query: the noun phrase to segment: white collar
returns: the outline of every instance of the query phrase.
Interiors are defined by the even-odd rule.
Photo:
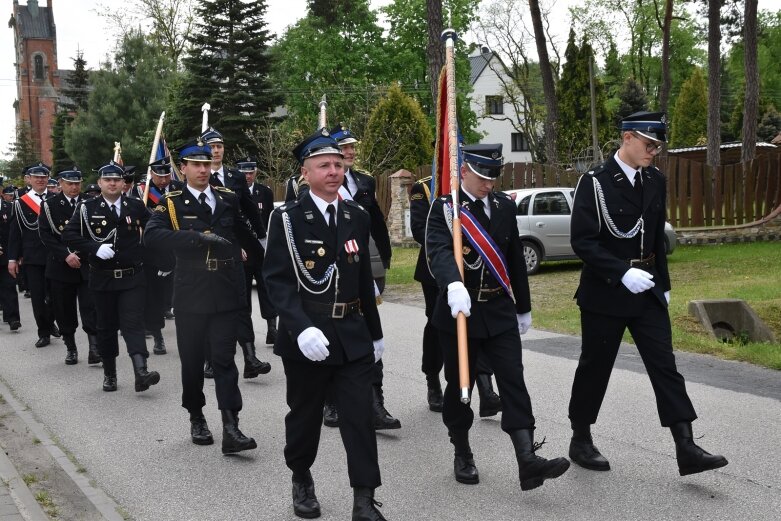
[[[326,201],[315,194],[310,190],[309,194],[316,206],[327,222],[328,222],[327,207],[332,204],[336,210],[338,207],[338,196],[331,202]]]
[[[625,174],[629,181],[632,186],[634,186],[635,177],[635,173],[642,169],[640,168],[634,168],[629,165],[621,160],[618,151],[614,154],[614,159]]]
[[[208,186],[201,192],[190,185],[186,185],[188,189],[195,198],[198,199],[201,193],[205,193],[207,201],[211,201],[216,200],[210,186],[206,185]]]

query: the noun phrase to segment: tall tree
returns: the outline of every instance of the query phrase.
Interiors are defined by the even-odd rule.
[[[70,74],[65,77],[65,84],[61,90],[60,107],[67,112],[73,113],[87,109],[89,93],[89,72],[86,67],[86,61],[83,57],[83,51],[78,50],[75,58],[72,58],[74,69]]]
[[[55,173],[66,168],[73,166],[73,162],[67,153],[64,142],[65,130],[67,126],[72,121],[73,117],[63,110],[57,112],[52,130],[52,151],[53,163],[52,168]]]
[[[648,110],[649,106],[649,100],[641,85],[637,81],[632,78],[628,78],[624,83],[622,88],[619,94],[620,104],[613,121],[616,129],[620,127],[621,120],[630,115],[636,112]]]
[[[671,83],[669,62],[670,48],[670,34],[673,11],[673,0],[664,0],[664,13],[660,18],[659,7],[659,0],[654,0],[655,15],[659,29],[662,31],[662,38],[661,61],[662,72],[661,87],[659,93],[659,109],[663,112],[667,112]]]
[[[721,126],[721,46],[721,30],[720,25],[722,0],[708,0],[708,94],[707,155],[706,162],[710,167],[715,168],[720,164]]]
[[[757,16],[757,8],[758,0],[745,0],[744,29],[744,52],[745,92],[743,114],[741,162],[745,163],[755,158],[756,152],[756,139],[759,97],[759,71],[757,61],[757,41],[758,37]]]
[[[700,145],[705,143],[707,132],[707,96],[705,80],[701,71],[698,67],[683,85],[674,110],[669,143],[671,147],[679,147]]]
[[[542,78],[546,110],[545,130],[546,140],[546,154],[548,162],[554,164],[558,163],[558,151],[555,137],[557,134],[556,122],[558,122],[559,114],[556,92],[556,88],[553,77],[553,73],[547,47],[547,38],[543,29],[541,13],[538,0],[529,0],[529,7],[532,20],[540,70]]]
[[[15,140],[9,145],[9,154],[12,158],[6,162],[5,161],[3,175],[7,178],[12,178],[21,177],[25,166],[38,162],[40,159],[36,154],[37,147],[31,135],[31,129],[29,124],[23,123],[17,126]]]
[[[207,102],[212,106],[208,121],[224,135],[232,155],[254,153],[251,141],[245,132],[252,128],[257,120],[268,116],[279,100],[269,80],[271,61],[268,46],[271,36],[264,20],[266,9],[266,0],[258,0],[250,3],[239,0],[205,0],[198,5],[194,32],[191,36],[191,45],[183,62],[185,73],[173,92],[172,113],[167,126],[169,136],[182,140],[197,134],[200,130],[202,104]]]

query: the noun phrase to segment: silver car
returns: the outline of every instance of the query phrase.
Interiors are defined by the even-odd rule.
[[[528,275],[538,273],[541,261],[578,259],[570,245],[570,224],[574,193],[574,188],[554,187],[556,188],[542,188],[511,190],[504,191],[515,201],[517,207],[516,220],[519,233],[524,249],[524,254]],[[677,244],[676,234],[669,222],[665,224],[665,242],[667,254],[671,254]]]

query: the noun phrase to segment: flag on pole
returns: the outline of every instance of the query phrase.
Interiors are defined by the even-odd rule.
[[[446,67],[443,66],[439,79],[435,144],[434,157],[432,163],[432,172],[430,190],[431,201],[443,194],[450,193],[451,179],[449,152],[449,113],[447,105],[447,80]],[[459,172],[462,161],[461,150],[459,146],[457,159]],[[460,129],[456,121],[457,133],[460,144],[463,140]]]

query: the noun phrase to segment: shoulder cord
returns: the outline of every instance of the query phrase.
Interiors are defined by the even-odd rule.
[[[43,202],[44,211],[46,216],[52,232],[57,235],[61,237],[61,233],[56,227],[51,216],[50,209],[48,202]]]
[[[117,232],[117,228],[115,228],[110,232],[103,238],[98,237],[94,234],[92,229],[88,222],[87,210],[86,205],[82,204],[81,209],[82,224],[86,226],[88,233],[93,241],[100,243],[104,243],[111,239],[113,239]],[[84,226],[82,226],[82,234],[83,232]]]
[[[16,208],[16,212],[18,216],[20,224],[23,224],[25,228],[31,231],[36,231],[38,228],[38,224],[37,219],[32,223],[27,221],[22,210],[21,204],[21,200],[17,199],[15,202]]]
[[[169,196],[166,202],[169,216],[172,227],[174,231],[178,231],[180,229],[173,201]]]
[[[296,277],[299,285],[309,293],[318,295],[325,293],[330,287],[335,278],[335,300],[338,294],[339,271],[335,261],[330,265],[321,279],[315,280],[305,267],[295,244],[292,228],[289,216],[286,212],[282,214],[283,223],[290,256],[294,264]],[[306,286],[301,279],[300,272],[313,286],[319,286],[326,285],[322,290],[318,291],[313,290]]]
[[[644,219],[641,215],[633,228],[626,232],[621,232],[615,224],[608,212],[603,191],[601,185],[597,179],[593,178],[595,194],[595,199],[598,203],[597,212],[601,231],[601,221],[599,221],[599,213],[601,212],[609,232],[615,237],[623,239],[630,239],[635,237],[639,232],[641,236],[640,243],[640,258],[644,258]]]
[[[444,216],[452,236],[453,230],[453,220],[452,203],[445,203],[443,207]],[[468,263],[465,259],[463,260],[465,268],[472,270],[480,270],[483,266],[483,261],[482,257],[478,255],[478,259],[473,263]]]

